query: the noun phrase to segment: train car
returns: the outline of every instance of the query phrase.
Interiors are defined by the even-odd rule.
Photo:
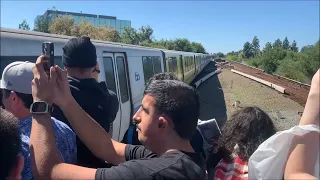
[[[120,141],[128,128],[134,114],[139,109],[143,96],[146,81],[155,74],[162,72],[173,72],[177,75],[179,79],[185,82],[190,83],[195,76],[205,67],[203,66],[196,70],[195,53],[182,52],[178,51],[169,51],[139,46],[95,40],[91,41],[95,45],[97,54],[97,60],[100,66],[101,72],[98,80],[106,82],[108,88],[116,93],[119,101],[119,110],[110,130],[113,139]],[[5,66],[14,61],[26,61],[35,62],[37,58],[41,53],[42,43],[46,41],[53,42],[55,47],[55,63],[63,68],[62,59],[62,48],[67,41],[73,37],[67,36],[59,35],[36,32],[1,28],[1,42],[0,77]],[[200,64],[205,63],[210,60],[205,60],[200,57],[208,57],[208,55],[201,54],[197,54],[200,58]]]

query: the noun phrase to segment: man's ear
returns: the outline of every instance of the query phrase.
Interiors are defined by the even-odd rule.
[[[18,155],[16,160],[16,164],[15,165],[9,174],[9,177],[6,179],[11,180],[18,180],[22,179],[21,174],[24,167],[24,157],[20,155]]]
[[[158,128],[162,128],[163,129],[168,127],[169,126],[169,122],[167,118],[164,116],[160,116],[158,122]]]

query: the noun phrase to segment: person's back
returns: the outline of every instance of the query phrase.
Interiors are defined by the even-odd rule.
[[[1,83],[1,87],[3,106],[6,110],[14,115],[18,120],[18,124],[20,128],[21,147],[20,153],[24,158],[24,167],[21,175],[24,180],[30,179],[34,179],[31,165],[30,152],[30,136],[32,124],[32,118],[30,112],[30,107],[33,102],[31,86],[31,82],[33,78],[32,68],[36,65],[34,63],[17,61],[6,66],[3,72]],[[76,164],[76,155],[77,151],[76,142],[76,138],[75,134],[71,129],[71,128],[64,123],[54,118],[51,119],[53,126],[56,139],[56,144],[62,156],[62,160],[66,163]]]
[[[17,180],[21,178],[20,174],[23,168],[24,161],[23,157],[19,155],[21,149],[20,128],[19,130],[18,120],[10,113],[4,110],[0,107],[0,163],[0,179],[15,179]]]
[[[72,95],[84,111],[90,115],[93,118],[109,133],[110,123],[113,119],[110,111],[110,95],[108,91],[103,91],[99,84],[92,76],[92,71],[97,63],[97,59],[95,46],[90,42],[90,38],[86,37],[79,38],[74,38],[67,42],[63,49],[63,62],[66,69],[67,69],[70,88]],[[77,135],[77,164],[82,166],[94,168],[101,167],[105,166],[105,162],[94,156],[90,150],[85,146]],[[70,125],[65,116],[61,110],[58,106],[54,106],[52,116]]]
[[[226,122],[222,129],[222,133],[217,142],[214,152],[218,153],[224,157],[217,165],[214,169],[213,175],[209,175],[209,179],[215,179],[219,180],[226,179],[235,179],[248,180],[248,161],[250,157],[262,142],[263,142],[277,132],[272,121],[270,117],[263,111],[257,107],[246,107],[233,114],[230,119],[226,121]]]

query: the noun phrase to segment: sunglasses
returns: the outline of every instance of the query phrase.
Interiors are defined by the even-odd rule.
[[[92,71],[93,74],[95,72],[100,73],[100,70],[94,69]]]

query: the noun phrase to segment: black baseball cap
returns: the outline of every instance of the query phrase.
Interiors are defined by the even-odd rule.
[[[97,59],[96,50],[95,46],[91,42],[89,37],[83,36],[84,37],[73,38],[68,41],[63,48],[63,57],[62,57],[64,65],[71,68],[88,68],[95,67]]]

